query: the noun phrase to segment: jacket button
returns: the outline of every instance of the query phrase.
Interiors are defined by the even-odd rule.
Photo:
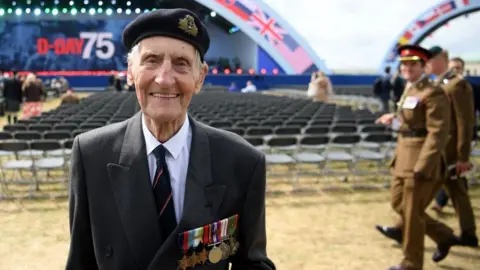
[[[111,246],[107,246],[106,249],[106,251],[105,256],[107,257],[111,257],[113,253],[113,250]]]

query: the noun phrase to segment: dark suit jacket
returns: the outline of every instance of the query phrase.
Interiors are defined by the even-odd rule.
[[[70,172],[71,181],[70,202],[70,217],[71,243],[66,269],[70,270],[77,269],[93,270],[98,269],[112,270],[177,269],[177,261],[183,256],[177,244],[178,233],[203,226],[237,214],[239,215],[237,236],[240,246],[238,253],[230,258],[233,270],[246,269],[275,269],[274,265],[266,256],[265,206],[266,168],[264,155],[255,149],[240,137],[231,133],[209,127],[190,118],[192,133],[192,140],[185,192],[183,215],[175,231],[169,237],[162,235],[159,225],[153,193],[149,175],[145,144],[141,126],[141,114],[137,113],[132,119],[78,135],[74,141]],[[222,261],[213,265],[198,266],[194,269],[228,270],[228,261]]]

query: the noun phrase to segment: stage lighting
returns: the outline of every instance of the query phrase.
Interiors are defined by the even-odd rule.
[[[5,10],[4,9],[0,9],[0,16],[3,16],[5,14]]]
[[[131,10],[130,9],[126,9],[125,13],[128,15],[130,15],[131,14]]]
[[[12,3],[12,6],[16,6],[16,2],[14,0]]]
[[[55,5],[58,5],[60,3],[58,2],[60,1],[56,0],[54,2]]]
[[[50,13],[50,9],[48,8],[46,8],[45,11],[45,13],[49,14]]]
[[[73,15],[76,15],[77,13],[77,9],[73,8],[71,11],[72,16]]]
[[[117,11],[117,13],[121,14],[122,13],[122,9],[120,8],[118,8]]]
[[[10,14],[14,11],[10,8],[8,8],[7,11],[8,14]]]
[[[98,8],[97,11],[97,13],[101,14],[102,12],[103,14],[103,9],[102,8]]]
[[[278,69],[274,68],[276,69],[272,69],[274,70],[272,71],[274,75],[277,75],[279,73]]]
[[[84,4],[87,5],[88,5],[89,1],[88,0],[84,0]]]
[[[100,0],[98,3],[99,6],[102,6],[103,4],[102,0],[101,2]]]
[[[30,5],[31,4],[31,0],[27,0],[27,5]]]
[[[131,2],[129,1],[127,1],[126,5],[129,6],[131,5]]]
[[[32,9],[28,8],[25,10],[25,13],[30,14],[31,10]]]
[[[149,10],[147,9],[145,9],[144,12],[145,13],[149,12]]]
[[[52,11],[52,15],[54,15],[54,16],[58,14],[58,9],[54,8]]]
[[[45,4],[42,0],[40,3],[41,6],[44,6]]]
[[[70,1],[69,4],[71,6],[73,6],[74,5],[74,1]]]
[[[117,1],[113,0],[111,2],[112,5],[115,5],[117,3],[115,2]]]
[[[22,9],[18,8],[15,10],[15,14],[18,16],[20,16],[22,13]]]
[[[68,12],[68,9],[67,8],[63,8],[62,10],[62,14],[63,12],[64,14]]]
[[[112,13],[112,9],[110,8],[109,7],[106,11],[107,16],[108,15],[111,15]]]
[[[34,14],[37,16],[41,14],[41,10],[38,8],[37,7],[34,11]]]
[[[81,8],[80,12],[83,13],[87,12],[86,11],[86,9],[85,8]]]
[[[266,69],[262,68],[261,70],[261,74],[264,75],[267,73]]]
[[[215,17],[216,16],[216,12],[212,11],[210,14],[211,17]]]
[[[139,14],[141,12],[140,8],[136,8],[135,11],[135,13]]]
[[[91,8],[89,10],[89,14],[92,15],[96,14],[95,13],[95,9]]]

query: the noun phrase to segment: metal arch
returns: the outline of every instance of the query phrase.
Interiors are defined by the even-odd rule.
[[[409,31],[417,25],[418,27],[418,22],[430,14],[440,9],[441,6],[453,3],[456,6],[455,9],[447,13],[440,15],[420,29],[415,31],[415,32],[406,44],[418,44],[431,33],[449,21],[463,15],[475,12],[480,10],[480,0],[451,0],[449,1],[443,1],[440,3],[425,11],[409,23],[396,38],[385,55],[383,60],[378,70],[378,73],[383,73],[386,66],[397,67],[398,65],[398,61],[396,57],[392,60],[393,56],[400,41],[404,34]]]
[[[270,14],[270,15],[274,16],[277,21],[288,31],[291,36],[293,36],[296,41],[305,49],[312,59],[316,67],[327,75],[331,75],[331,71],[325,66],[324,62],[313,49],[307,41],[296,31],[295,31],[293,27],[277,13],[266,3],[262,0],[259,0],[255,2]]]

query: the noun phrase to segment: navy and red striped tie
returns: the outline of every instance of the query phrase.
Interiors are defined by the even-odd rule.
[[[161,229],[165,237],[171,234],[177,225],[170,181],[169,173],[165,158],[166,150],[163,145],[159,145],[159,146],[155,148],[153,152],[156,158],[156,166],[157,166],[154,178],[153,189],[157,207]]]

